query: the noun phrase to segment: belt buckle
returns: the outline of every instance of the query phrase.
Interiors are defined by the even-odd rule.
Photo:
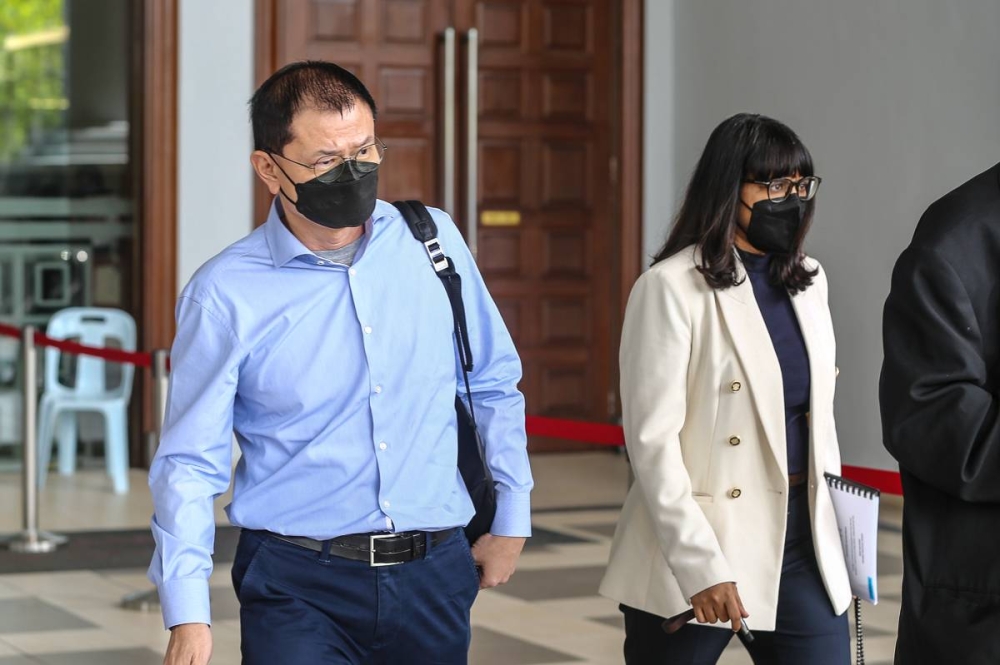
[[[402,561],[380,563],[375,561],[375,541],[391,538],[396,536],[399,534],[391,533],[387,533],[383,534],[370,534],[369,537],[370,541],[369,550],[370,567],[381,567],[399,565],[405,563]]]

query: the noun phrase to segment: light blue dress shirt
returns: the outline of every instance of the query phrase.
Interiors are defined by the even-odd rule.
[[[172,370],[163,433],[149,476],[154,505],[152,529],[157,545],[148,576],[158,586],[165,624],[210,623],[209,589],[215,526],[212,503],[231,485],[233,431],[243,454],[235,467],[234,498],[226,510],[234,526],[318,539],[380,531],[435,530],[465,525],[475,512],[457,469],[455,393],[464,394],[448,298],[423,248],[393,205],[379,200],[352,268],[319,259],[284,226],[273,205],[267,223],[214,257],[197,272],[178,299],[177,331],[171,355]],[[497,484],[498,510],[490,532],[503,536],[529,536],[531,475],[526,450],[524,398],[517,388],[522,368],[509,334],[459,232],[445,212],[431,209],[443,247],[461,276],[475,366],[470,378],[477,421],[486,441],[486,457]]]

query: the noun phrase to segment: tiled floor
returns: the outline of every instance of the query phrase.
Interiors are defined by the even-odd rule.
[[[534,522],[539,535],[523,555],[517,575],[503,588],[482,593],[473,611],[474,636],[470,662],[477,665],[607,665],[621,663],[622,621],[614,603],[595,594],[607,558],[612,531],[626,487],[627,469],[623,458],[609,453],[535,456],[532,461],[537,483]],[[141,569],[15,574],[0,574],[0,665],[160,665],[167,637],[158,614],[120,610],[117,602],[129,592],[150,588]],[[113,497],[101,472],[86,471],[70,479],[54,477],[43,495],[42,528],[66,531],[137,528],[147,525],[151,507],[141,472],[133,474],[133,492],[128,497]],[[901,564],[898,508],[888,505],[883,511],[884,527],[879,541],[881,602],[877,607],[865,606],[866,650],[869,665],[884,665],[891,662],[898,613]],[[229,583],[229,566],[221,563],[212,578],[215,649],[214,665],[239,664],[239,610]],[[0,532],[14,532],[18,526],[18,480],[15,474],[0,474],[0,501],[15,508],[0,515]],[[735,639],[720,662],[724,665],[751,663]]]

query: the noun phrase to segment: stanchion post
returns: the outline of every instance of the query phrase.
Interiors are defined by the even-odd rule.
[[[165,413],[169,378],[167,369],[168,351],[163,349],[153,351],[152,358],[152,368],[153,374],[152,397],[153,418],[154,422],[153,443],[150,458],[158,445],[162,431]],[[160,610],[160,604],[157,589],[132,593],[127,595],[121,599],[120,606],[125,609],[146,612]]]
[[[9,547],[12,551],[20,553],[51,553],[60,545],[66,543],[66,538],[39,530],[38,497],[37,387],[37,349],[35,345],[35,327],[27,326],[23,329],[22,338],[23,417],[23,450],[22,485],[23,531],[9,540]]]

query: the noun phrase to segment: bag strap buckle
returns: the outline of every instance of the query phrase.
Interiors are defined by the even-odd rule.
[[[422,243],[423,244],[433,267],[437,274],[447,269],[448,265],[448,260],[439,241],[436,237]]]

